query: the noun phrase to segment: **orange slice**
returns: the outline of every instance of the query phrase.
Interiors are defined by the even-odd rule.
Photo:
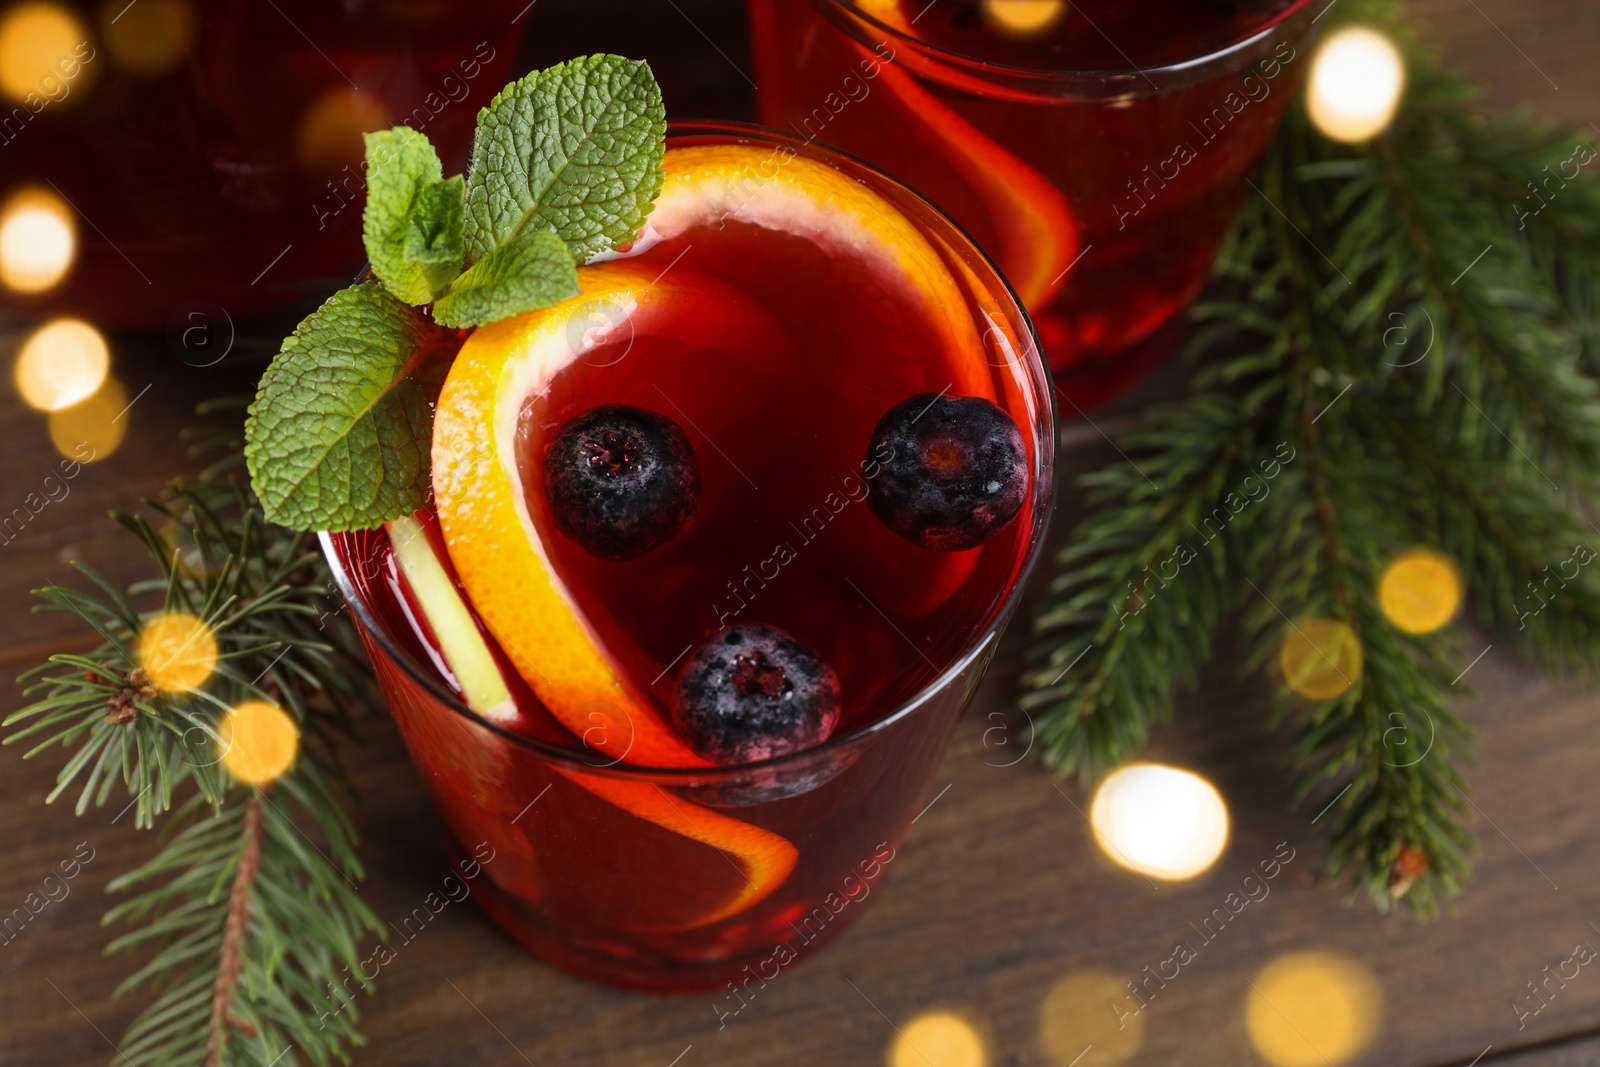
[[[1064,195],[1039,172],[972,125],[923,87],[911,73],[984,97],[1010,97],[1039,104],[1040,97],[1005,92],[1001,86],[970,76],[908,48],[886,63],[864,46],[858,46],[864,57],[878,65],[886,86],[902,103],[909,120],[924,124],[952,167],[984,198],[1002,244],[993,253],[1026,306],[1034,310],[1048,303],[1060,287],[1079,247],[1078,228]],[[858,6],[866,13],[906,35],[916,36],[897,0],[858,0]]]
[[[703,926],[737,915],[768,896],[786,880],[798,860],[798,850],[787,839],[764,829],[676,797],[656,784],[562,771],[574,783],[640,818],[735,857],[746,879],[746,886],[720,907],[681,929]]]
[[[640,659],[636,649],[606,647],[607,620],[588,618],[553,566],[540,527],[540,503],[526,500],[517,462],[517,428],[526,402],[542,393],[561,371],[611,338],[669,328],[682,309],[716,306],[719,313],[694,319],[690,341],[696,345],[740,352],[775,328],[759,308],[732,290],[683,270],[651,277],[625,259],[579,268],[582,294],[555,306],[493,323],[474,332],[457,356],[438,401],[433,438],[434,496],[449,554],[470,600],[517,670],[554,716],[593,748],[635,765],[675,768],[707,765],[678,738],[624,665]],[[882,288],[915,314],[938,323],[956,394],[994,396],[963,290],[938,252],[905,216],[864,185],[817,161],[756,146],[705,145],[671,149],[666,155],[666,181],[640,246],[730,218],[809,239],[830,254],[866,262]]]
[[[580,268],[581,295],[550,308],[506,319],[478,329],[460,350],[439,397],[433,431],[433,480],[436,508],[452,563],[476,611],[528,685],[557,719],[594,749],[636,765],[663,767],[707,766],[664,722],[648,694],[642,692],[555,570],[525,493],[518,463],[517,433],[525,402],[544,392],[557,374],[612,336],[649,332],[678,308],[718,306],[720,313],[696,324],[697,343],[736,350],[740,340],[772,329],[760,311],[721,286],[708,296],[708,283],[682,271],[657,282],[630,264],[618,262]]]
[[[991,395],[983,364],[973,356],[982,349],[962,290],[938,251],[902,213],[869,188],[823,162],[797,155],[787,146],[711,144],[673,148],[665,155],[665,183],[647,222],[639,247],[675,237],[696,226],[734,221],[804,237],[836,258],[853,258],[867,264],[883,288],[921,320],[935,325],[952,356],[946,361],[961,379],[951,384],[957,395]]]
[[[746,878],[746,886],[718,908],[687,923],[675,922],[670,929],[690,929],[733,917],[766,897],[787,879],[799,857],[796,848],[781,836],[669,794],[658,785],[553,768],[578,786],[644,820],[732,856]],[[387,524],[390,540],[416,602],[426,619],[469,707],[487,719],[504,719],[511,699],[503,677],[467,606],[453,585],[416,519],[405,517]]]

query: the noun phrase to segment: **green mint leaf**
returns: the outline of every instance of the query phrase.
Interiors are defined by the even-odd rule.
[[[467,181],[466,260],[472,264],[525,230],[554,229],[578,260],[634,240],[662,186],[665,118],[660,91],[646,62],[595,54],[538,71],[504,88],[480,114]]]
[[[420,228],[423,235],[444,230],[447,210],[440,206],[438,194],[429,192],[442,183],[442,165],[432,145],[423,134],[402,125],[389,130],[366,134],[367,198],[363,213],[363,239],[372,270],[386,288],[398,298],[412,304],[427,304],[435,295],[427,269],[406,253],[416,244],[411,235]],[[431,247],[435,241],[424,241],[424,246]]]
[[[432,296],[437,298],[461,272],[464,258],[464,178],[458,174],[446,180],[429,184],[421,189],[413,206],[404,242],[404,259],[419,266]]]
[[[252,483],[269,521],[299,530],[344,530],[370,528],[421,507],[427,496],[432,409],[448,360],[429,360],[433,328],[424,316],[374,284],[363,284],[339,291],[297,327],[263,376],[246,424],[245,455]]]
[[[448,292],[437,300],[432,311],[436,322],[449,327],[475,327],[536,308],[548,307],[579,292],[576,265],[565,242],[551,230],[525,231],[490,252],[457,278]]]

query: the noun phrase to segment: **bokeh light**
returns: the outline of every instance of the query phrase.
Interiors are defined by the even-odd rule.
[[[152,685],[166,693],[185,692],[200,687],[214,673],[219,651],[215,633],[203,620],[189,613],[173,611],[155,615],[145,622],[138,637],[137,654],[139,665]]]
[[[107,380],[110,364],[109,348],[103,336],[91,324],[75,319],[57,319],[43,325],[26,338],[16,360],[14,378],[19,392],[26,403],[38,410],[58,411],[80,403],[98,392]]]
[[[53,445],[62,456],[85,463],[101,461],[109,457],[120,447],[131,419],[127,392],[115,377],[109,377],[93,395],[77,404],[49,413],[48,429]]]
[[[1193,773],[1158,764],[1132,764],[1112,773],[1097,789],[1089,815],[1097,842],[1110,860],[1153,878],[1176,880],[1194,877],[1210,867],[1222,853],[1229,836],[1229,813],[1219,793],[1208,781]]]
[[[299,731],[292,717],[279,706],[263,701],[248,701],[230,710],[217,725],[222,763],[234,778],[244,783],[258,785],[269,783],[279,777],[291,767],[298,753]]]
[[[19,293],[38,293],[52,288],[64,277],[74,261],[76,250],[76,232],[74,215],[61,197],[45,189],[29,187],[12,194],[0,209],[0,285]]]
[[[1449,623],[1459,608],[1462,597],[1462,584],[1457,570],[1449,560],[1438,553],[1426,550],[1417,550],[1400,554],[1386,568],[1379,582],[1379,600],[1382,611],[1392,624],[1406,633],[1423,634],[1437,630]]]
[[[1039,1040],[1050,1061],[1060,1067],[1116,1067],[1132,1058],[1142,1045],[1145,1017],[1138,1004],[1122,981],[1106,973],[1094,971],[1081,971],[1068,974],[1053,986],[1039,1010]]]
[[[962,1014],[945,1009],[919,1014],[899,1029],[887,1055],[887,1067],[987,1067],[990,1061],[987,1041],[979,1025]]]
[[[363,159],[365,151],[363,133],[387,128],[391,121],[381,103],[372,96],[353,89],[329,91],[312,104],[301,123],[298,138],[298,155],[302,166],[313,173],[332,173],[347,165],[355,165]]]
[[[1310,617],[1298,620],[1289,626],[1279,657],[1279,664],[1287,685],[1301,695],[1314,700],[1333,699],[1350,689],[1361,675],[1364,656],[1360,640],[1349,626],[1337,620],[1323,617]]]
[[[1067,0],[983,0],[982,6],[985,14],[992,24],[1003,31],[1018,34],[1032,34],[1040,32],[1057,22],[1067,9]]]
[[[156,76],[168,72],[188,55],[192,44],[195,21],[194,13],[187,0],[142,0],[130,5],[124,0],[108,0],[100,9],[101,34],[114,62],[123,69],[140,76]]]
[[[1367,968],[1339,954],[1322,951],[1288,953],[1272,961],[1255,977],[1245,1008],[1247,1031],[1258,1054],[1274,1067],[1335,1067],[1356,1057],[1370,1044],[1381,1022],[1381,988]]]
[[[66,70],[74,70],[79,76],[89,70],[77,58],[77,50],[87,39],[87,32],[75,16],[57,3],[30,2],[17,5],[0,16],[0,94],[18,103],[27,102],[31,94],[36,100],[49,100],[63,91],[59,87],[67,82]]]
[[[1365,141],[1384,130],[1394,117],[1405,81],[1404,61],[1391,40],[1376,31],[1362,27],[1348,27],[1330,35],[1318,49],[1312,62],[1307,91],[1307,106],[1314,125],[1330,139],[1350,143]]]

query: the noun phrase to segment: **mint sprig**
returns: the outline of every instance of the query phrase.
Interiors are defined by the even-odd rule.
[[[428,304],[461,270],[463,259],[463,228],[462,179],[443,182],[440,158],[426,136],[405,126],[365,135],[368,199],[363,212],[363,239],[373,273],[395,297],[414,305]]]
[[[246,427],[246,460],[268,520],[300,530],[372,528],[421,507],[427,498],[433,404],[447,366],[432,355],[447,339],[436,327],[471,328],[557,303],[579,293],[578,262],[634,240],[662,186],[665,121],[660,91],[646,63],[598,54],[535,72],[504,88],[480,114],[469,173],[445,178],[437,152],[423,134],[404,126],[366,135],[368,200],[363,213],[363,240],[375,280],[337,292],[287,339],[260,384]]]
[[[475,262],[527,229],[549,229],[559,234],[579,259],[634,239],[661,188],[665,117],[660,91],[646,63],[599,55],[576,59],[527,76],[502,90],[480,116],[467,183],[466,247],[469,262]]]
[[[441,324],[453,327],[479,326],[526,310],[549,306],[579,293],[576,265],[565,241],[551,230],[525,231],[492,251],[456,279],[449,291],[434,304],[434,318]]]
[[[261,382],[247,422],[245,456],[267,520],[299,530],[350,530],[370,527],[420,508],[426,500],[432,405],[442,381],[439,359],[427,366],[437,330],[423,315],[372,283],[338,291],[289,336]]]

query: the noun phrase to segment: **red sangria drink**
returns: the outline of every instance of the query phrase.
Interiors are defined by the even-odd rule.
[[[69,312],[110,327],[163,327],[241,315],[327,290],[330,278],[347,282],[361,262],[361,217],[366,188],[362,134],[401,123],[423,132],[455,163],[469,148],[476,112],[504,81],[523,23],[512,22],[523,3],[510,0],[399,0],[371,5],[302,0],[255,4],[189,0],[89,3],[84,0],[10,0],[0,5],[0,239],[13,235],[27,255],[0,240],[0,310],[31,316]]]
[[[1161,0],[1138,4],[1088,0],[749,0],[763,122],[847,149],[901,178],[948,212],[994,257],[1029,309],[1057,380],[1069,400],[1083,408],[1125,388],[1168,350],[1182,326],[1174,318],[1203,288],[1210,263],[1301,73],[1300,41],[1321,5],[1305,0]]]
[[[323,536],[401,732],[458,848],[484,866],[486,910],[514,937],[556,965],[593,980],[659,991],[718,990],[723,1018],[861,914],[914,818],[934,797],[930,779],[956,719],[977,685],[1039,548],[1053,493],[1051,384],[1023,311],[984,255],[933,207],[893,180],[835,152],[750,127],[677,125],[668,133],[663,185],[639,239],[578,268],[579,296],[476,328],[452,360],[433,417],[431,506],[383,529]]]

